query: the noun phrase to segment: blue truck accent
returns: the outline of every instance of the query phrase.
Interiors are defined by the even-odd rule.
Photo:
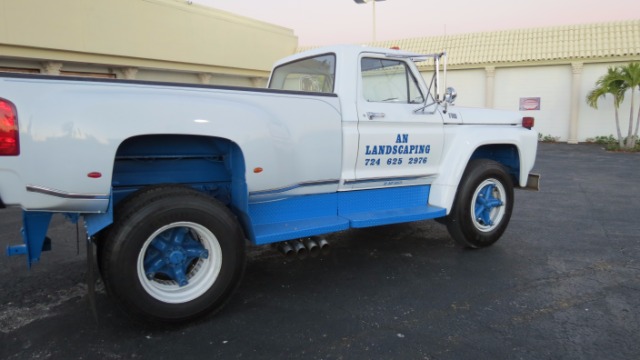
[[[50,221],[52,217],[53,213],[49,212],[31,212],[23,211],[23,226],[21,233],[24,244],[7,247],[7,256],[26,255],[29,269],[34,262],[38,262],[42,251],[51,250],[51,242],[46,236]]]
[[[360,228],[438,218],[446,215],[446,209],[427,205],[430,186],[417,186],[355,191],[292,197],[280,200],[249,204],[249,211],[245,219],[245,231],[251,242],[259,245],[346,230],[350,228]],[[29,264],[38,261],[45,242],[46,234],[52,213],[40,212],[24,212],[23,244],[7,248],[7,255],[28,255]],[[113,220],[113,200],[105,214],[85,214],[84,219],[88,235],[92,236],[111,224]]]
[[[354,228],[360,228],[436,218],[446,216],[446,209],[427,205],[430,186],[416,186],[342,192],[327,194],[302,196],[275,201],[249,204],[249,216],[253,227],[252,242],[259,245],[296,238],[317,235]]]

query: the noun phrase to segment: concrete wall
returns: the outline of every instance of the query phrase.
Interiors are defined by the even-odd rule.
[[[179,0],[0,0],[0,68],[13,68],[55,75],[68,73],[156,81],[264,87],[273,62],[297,51],[297,39],[292,30]],[[545,60],[516,63],[450,66],[447,80],[458,92],[457,105],[518,110],[521,97],[541,97],[541,110],[522,112],[536,118],[536,129],[545,136],[557,137],[562,141],[584,141],[592,137],[616,134],[613,105],[610,98],[600,101],[598,110],[590,108],[584,98],[610,65],[627,64],[622,57],[597,58],[580,60]],[[627,130],[630,100],[628,95],[620,110],[621,127],[625,136]],[[423,70],[423,77],[429,82],[432,73]],[[626,60],[638,59],[634,54]]]
[[[486,94],[484,90],[485,86],[485,71],[482,69],[472,69],[468,70],[460,70],[448,71],[447,78],[447,82],[446,86],[456,89],[458,96],[456,101],[456,105],[472,107],[484,107],[486,100]],[[431,76],[426,74],[424,76],[426,81],[430,81]]]
[[[211,82],[215,84],[217,74],[225,74],[219,80],[224,83],[250,83],[252,78],[266,78],[273,63],[280,58],[294,53],[297,47],[297,39],[292,30],[197,5],[189,5],[186,1],[166,0],[60,0],[53,1],[31,0],[0,0],[0,67],[37,67],[43,72],[47,71],[41,62],[46,61],[63,64],[61,70],[91,63],[95,72],[104,72],[121,75],[124,68],[139,68],[138,74],[144,78],[146,72],[158,71],[156,80],[183,81],[197,73],[212,74]],[[237,80],[229,80],[228,76],[235,76]],[[195,75],[196,83],[201,80]]]
[[[570,115],[569,108],[571,92],[571,69],[567,66],[543,66],[527,68],[502,68],[496,69],[495,82],[495,103],[494,107],[500,109],[519,110],[520,97],[540,97],[540,110],[522,111],[523,115],[536,117],[536,130],[544,135],[558,136],[563,140],[567,140],[569,135],[569,125]]]
[[[569,141],[571,137],[572,105],[575,99],[577,126],[577,140],[581,142],[600,136],[616,135],[614,109],[611,96],[601,100],[597,110],[587,106],[586,96],[595,86],[596,80],[607,72],[607,67],[627,64],[629,62],[611,62],[607,63],[596,63],[573,66],[569,64],[555,64],[538,66],[529,64],[518,67],[490,67],[495,70],[479,69],[449,69],[447,77],[447,85],[455,88],[458,94],[456,106],[483,107],[519,111],[519,99],[525,97],[539,97],[541,101],[540,110],[522,111],[523,116],[533,116],[536,120],[536,130],[544,136],[550,136],[562,141]],[[620,119],[623,136],[626,136],[627,132],[630,104],[630,93],[627,93],[625,101],[620,108]],[[578,93],[573,98],[573,83],[575,76],[574,72],[578,73]],[[493,87],[492,100],[487,88],[490,74],[493,73]],[[425,82],[431,79],[431,71],[422,71]],[[636,102],[636,109],[640,101]],[[640,99],[639,93],[636,98]]]

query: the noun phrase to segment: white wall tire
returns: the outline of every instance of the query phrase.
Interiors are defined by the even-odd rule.
[[[152,234],[143,245],[138,257],[137,268],[138,279],[146,292],[157,300],[168,303],[177,304],[189,302],[203,295],[216,281],[222,266],[222,251],[216,236],[207,228],[199,224],[188,222],[176,222],[162,227]],[[145,265],[145,260],[149,261],[150,254],[153,250],[153,241],[157,242],[162,235],[180,229],[185,229],[194,234],[191,236],[198,239],[207,253],[206,257],[196,257],[188,264],[184,272],[188,283],[182,286],[177,280],[166,279],[166,275],[162,273],[150,276]],[[179,248],[175,253],[180,254]]]
[[[124,200],[118,206],[114,221],[104,241],[100,262],[107,291],[125,311],[146,322],[184,322],[217,311],[224,305],[237,287],[244,271],[245,255],[245,240],[241,229],[235,218],[226,207],[213,198],[187,187],[166,185],[144,189]]]
[[[506,170],[501,164],[491,160],[478,159],[470,161],[465,171],[458,187],[458,191],[451,211],[445,219],[445,223],[450,234],[456,242],[466,247],[475,248],[482,248],[494,244],[502,235],[506,229],[510,219],[513,207],[513,182]]]
[[[487,233],[497,228],[500,224],[506,212],[505,202],[507,197],[504,185],[498,179],[490,178],[483,181],[476,189],[472,197],[470,206],[476,209],[471,214],[471,219],[473,224],[479,231]]]

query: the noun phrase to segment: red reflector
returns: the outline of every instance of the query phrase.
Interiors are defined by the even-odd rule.
[[[15,156],[19,155],[19,139],[17,113],[15,107],[11,102],[0,98],[0,156]]]
[[[90,178],[101,178],[102,174],[99,172],[91,172],[86,175]]]
[[[534,117],[523,117],[522,122],[522,126],[528,129],[530,129],[534,127]]]

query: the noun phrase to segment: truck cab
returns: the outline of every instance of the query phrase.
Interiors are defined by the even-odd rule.
[[[340,49],[339,64],[335,53],[326,53],[319,51],[315,54],[305,54],[303,59],[298,56],[277,63],[270,80],[269,88],[302,91],[335,92],[341,98],[343,150],[340,190],[362,189],[426,183],[437,174],[444,141],[442,113],[434,97],[436,90],[428,88],[413,61],[430,59],[424,56],[393,50],[380,49],[376,50],[345,46]]]

